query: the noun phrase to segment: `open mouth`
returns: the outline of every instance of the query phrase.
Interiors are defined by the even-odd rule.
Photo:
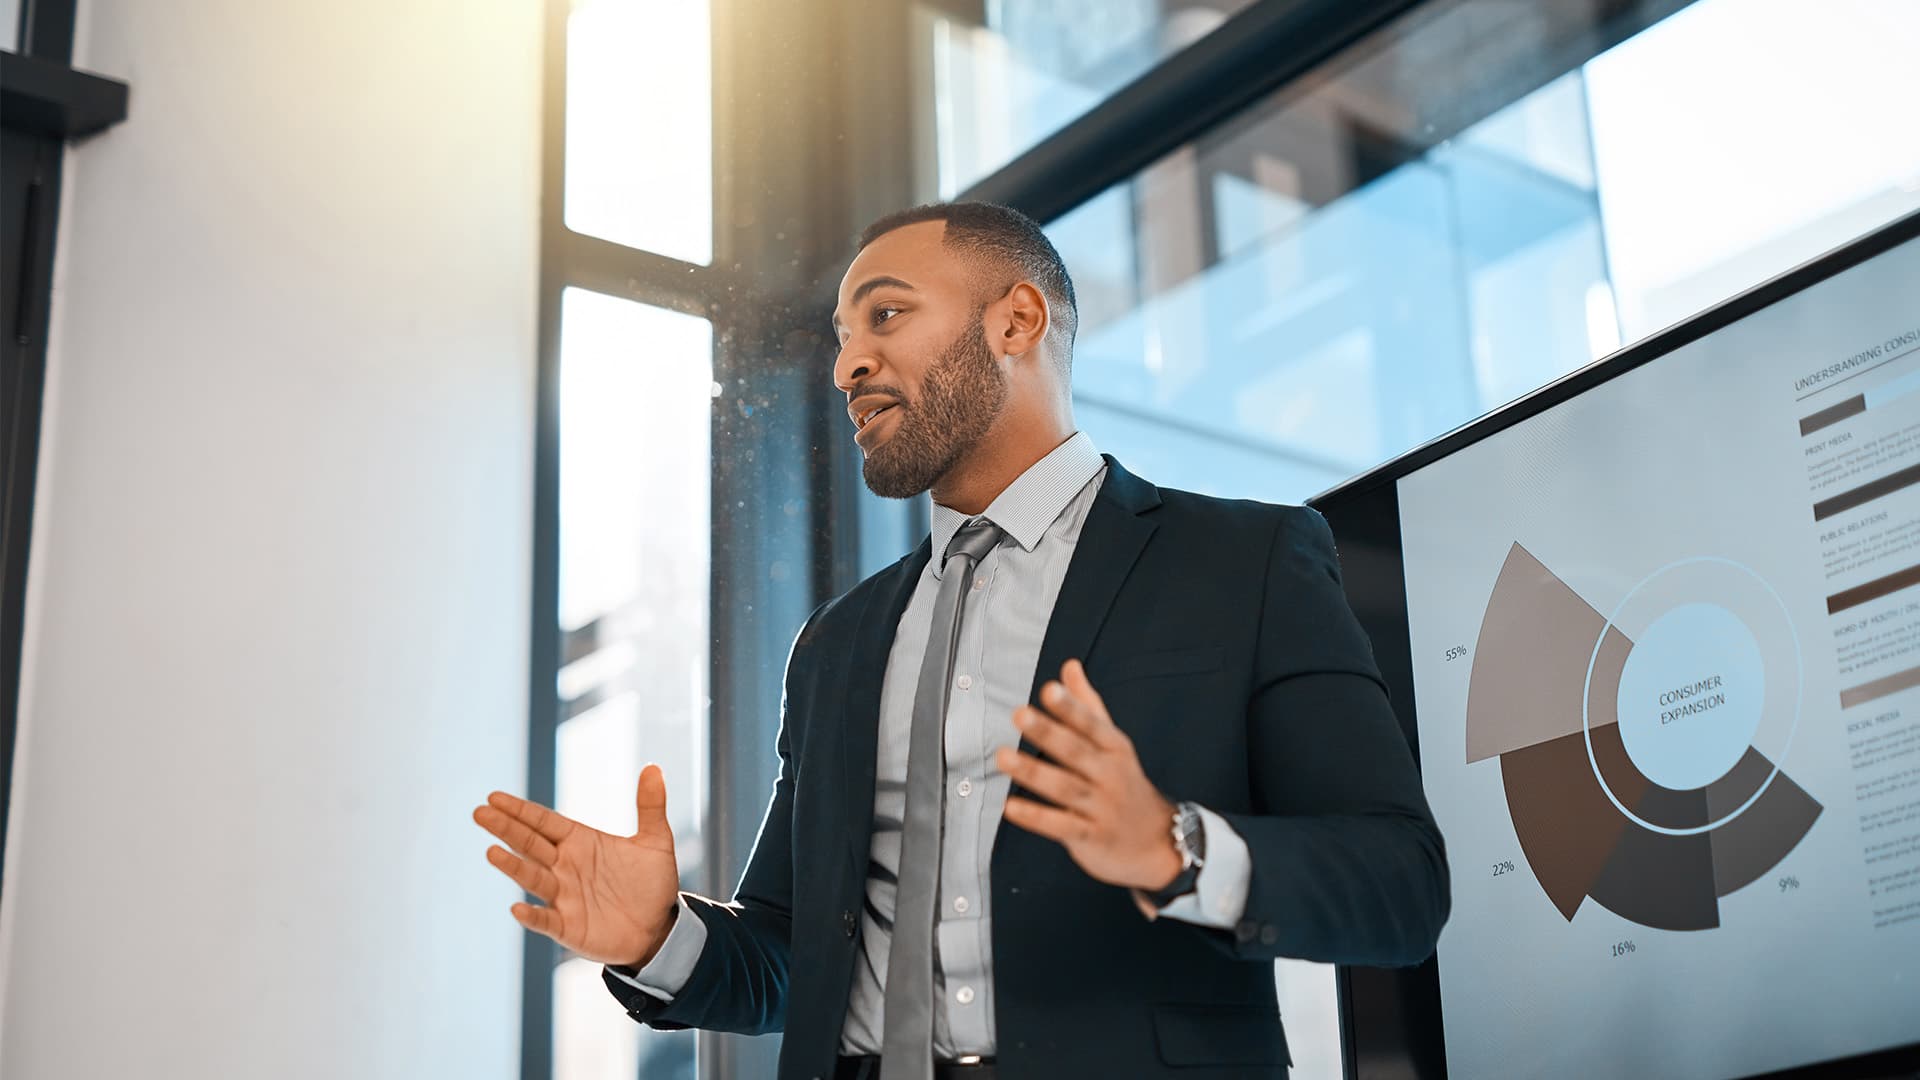
[[[866,411],[857,416],[856,423],[858,429],[864,429],[878,417],[896,407],[894,404],[885,404]]]

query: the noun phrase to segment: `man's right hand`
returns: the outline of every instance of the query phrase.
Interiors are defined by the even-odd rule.
[[[643,965],[653,957],[665,939],[677,912],[678,874],[671,830],[666,818],[666,792],[663,774],[657,765],[647,765],[637,784],[638,831],[630,838],[595,830],[539,805],[495,790],[472,814],[476,823],[511,846],[518,856],[496,845],[487,850],[487,860],[547,906],[516,902],[510,910],[514,918],[528,929],[545,935],[585,958],[607,964]]]

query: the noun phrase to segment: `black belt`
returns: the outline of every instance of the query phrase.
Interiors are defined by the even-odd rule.
[[[933,1068],[934,1080],[996,1080],[997,1072],[993,1058],[978,1058],[951,1062],[935,1062]],[[880,1075],[880,1056],[843,1056],[838,1058],[833,1080],[877,1080]]]

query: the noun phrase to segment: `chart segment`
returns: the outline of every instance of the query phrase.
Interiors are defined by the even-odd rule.
[[[1587,898],[1639,925],[1670,930],[1706,930],[1720,925],[1719,899],[1757,880],[1793,850],[1821,813],[1821,806],[1777,767],[1797,724],[1798,651],[1792,628],[1764,583],[1743,566],[1712,558],[1683,560],[1648,575],[1605,615],[1516,541],[1496,577],[1472,654],[1465,735],[1467,763],[1498,758],[1508,810],[1528,865],[1553,906],[1570,922]]]

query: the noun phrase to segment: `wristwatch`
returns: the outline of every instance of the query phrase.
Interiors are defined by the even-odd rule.
[[[1197,805],[1191,802],[1181,802],[1176,806],[1172,816],[1172,836],[1183,866],[1170,884],[1158,891],[1143,893],[1156,910],[1163,908],[1177,899],[1195,891],[1199,874],[1205,859],[1205,834],[1203,821]]]

